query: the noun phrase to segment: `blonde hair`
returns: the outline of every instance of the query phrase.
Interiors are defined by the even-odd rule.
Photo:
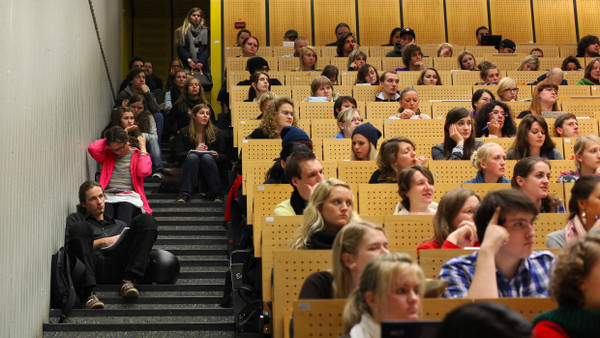
[[[208,145],[216,142],[217,140],[215,129],[210,118],[209,119],[204,131],[204,143]],[[190,119],[189,130],[189,139],[191,143],[195,146],[197,146],[199,142],[198,136],[197,135],[198,131],[196,128],[194,119]],[[210,116],[210,107],[205,104],[198,104],[192,108],[192,116],[198,113],[202,109],[207,109]]]
[[[535,71],[536,70],[538,70],[540,65],[540,62],[538,57],[534,55],[530,54],[531,55],[528,55],[522,60],[520,64],[516,70],[518,71],[522,71],[525,65],[531,63],[536,65]]]
[[[277,120],[279,108],[284,104],[289,104],[294,108],[294,103],[291,98],[286,96],[282,96],[275,99],[269,106],[266,110],[261,120],[259,127],[263,132],[266,135],[270,138],[275,138],[279,137],[279,133]],[[292,126],[297,127],[298,125],[296,113],[294,111],[294,117],[292,122]]]
[[[315,56],[315,63],[312,68],[311,70],[316,70],[316,66],[318,61],[318,56],[316,51],[314,47],[310,46],[306,45],[308,46],[303,47],[300,52],[299,55],[299,67],[295,70],[298,71],[305,71],[305,67],[303,58],[305,54],[309,51],[313,52]]]
[[[584,150],[588,147],[588,143],[590,142],[594,142],[600,145],[600,137],[599,137],[595,135],[583,135],[579,137],[578,137],[574,144],[573,149],[575,155],[581,155],[583,154]],[[579,162],[576,156],[574,158],[575,165],[577,169],[581,169],[581,162]]]
[[[344,124],[344,128],[348,126],[351,122],[351,120],[355,112],[359,111],[355,108],[346,108],[338,113],[337,121],[338,123],[338,128],[340,122]],[[343,133],[344,130],[341,127],[340,130]]]
[[[358,56],[363,56],[365,59],[365,64],[367,60],[367,54],[363,51],[359,49],[356,50],[354,50],[349,54],[347,64],[347,68],[350,68],[350,66],[355,60]]]
[[[360,218],[354,209],[354,198],[350,185],[336,178],[329,178],[322,181],[314,188],[303,214],[304,216],[300,229],[295,233],[288,245],[289,250],[303,250],[308,248],[311,235],[323,229],[324,227],[324,221],[320,209],[327,199],[334,188],[340,186],[348,189],[352,195],[353,209],[348,223],[360,221]]]
[[[372,259],[366,266],[361,275],[359,287],[352,291],[346,303],[343,314],[343,319],[344,333],[348,333],[353,326],[360,322],[362,314],[369,313],[375,320],[377,308],[380,308],[379,303],[386,304],[387,300],[386,297],[395,285],[399,277],[410,272],[414,272],[419,279],[419,298],[422,298],[424,287],[424,275],[419,265],[410,258],[407,254],[401,253],[388,253]],[[365,299],[367,292],[373,292],[378,305],[376,309],[371,309]]]
[[[474,65],[474,69],[472,70],[476,70],[478,68],[476,67],[477,63],[476,60],[474,56],[470,51],[466,50],[465,50],[460,53],[459,54],[457,58],[458,64],[458,69],[462,70],[464,69],[462,65],[462,60],[466,55],[470,55],[473,59]]]
[[[370,146],[369,155],[367,160],[370,161],[376,161],[378,155],[378,151],[373,144],[369,141],[368,142]],[[354,149],[351,149],[350,154],[350,159],[351,161],[355,161],[359,160],[356,156],[353,150]],[[365,135],[359,134],[363,136]]]
[[[470,158],[470,163],[471,161],[472,166],[478,170],[482,170],[481,165],[480,163],[487,160],[490,155],[490,152],[491,148],[497,147],[501,149],[503,148],[499,145],[495,143],[489,142],[491,143],[486,143],[473,152]]]
[[[272,91],[268,91],[263,94],[260,97],[258,101],[259,107],[263,105],[265,102],[272,101],[276,99],[277,99],[277,95],[273,92]]]
[[[449,48],[452,54],[453,54],[453,46],[449,43],[441,43],[437,48],[436,54],[438,58],[439,56],[440,58],[440,54],[443,48]]]
[[[506,90],[507,89],[512,86],[516,86],[517,82],[513,79],[508,77],[504,77],[498,82],[497,89],[497,94],[499,98],[499,100],[503,101],[502,96]]]
[[[200,12],[201,20],[199,25],[204,28],[207,28],[205,24],[203,11],[197,7],[192,7],[188,12],[183,22],[182,26],[181,26],[175,30],[175,41],[177,45],[185,45],[185,37],[187,33],[191,26],[191,24],[189,20],[189,16],[195,12]]]
[[[349,268],[345,265],[343,257],[345,253],[356,256],[358,252],[358,248],[361,242],[370,229],[378,230],[385,234],[384,229],[379,225],[365,221],[354,222],[349,223],[340,230],[336,236],[332,249],[333,283],[332,282],[333,298],[347,298],[353,289],[351,272]]]

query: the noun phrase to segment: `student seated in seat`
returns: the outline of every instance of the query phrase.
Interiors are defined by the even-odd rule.
[[[530,198],[540,213],[566,213],[564,205],[561,199],[548,193],[548,189],[550,180],[550,163],[546,160],[539,157],[526,157],[515,164],[513,176],[511,183],[512,187],[521,191]]]
[[[400,95],[398,92],[398,88],[399,78],[395,71],[385,71],[381,76],[379,80],[379,84],[382,90],[382,91],[375,95],[375,101],[380,102],[398,102],[400,99]]]
[[[358,69],[357,77],[355,84],[358,85],[364,84],[365,85],[379,85],[379,76],[376,68],[369,64],[365,64]]]
[[[295,152],[304,152],[311,153],[313,150],[313,143],[309,136],[302,130],[295,127],[287,126],[282,129],[282,149],[280,153],[280,158],[275,160],[275,164],[270,168],[266,175],[267,179],[263,184],[283,184],[290,183],[286,177],[284,171],[288,157]]]
[[[478,238],[481,243],[481,249],[472,254],[454,258],[443,264],[439,274],[439,278],[450,282],[443,296],[447,298],[489,298],[512,297],[548,297],[550,269],[554,258],[553,254],[546,251],[532,252],[535,234],[534,221],[539,211],[527,196],[515,189],[505,189],[488,193],[478,207],[475,217]]]
[[[423,156],[417,156],[415,145],[410,139],[401,136],[397,136],[385,140],[381,145],[376,161],[378,169],[371,176],[369,183],[397,183],[398,174],[404,169],[414,165],[427,166],[427,159]]]
[[[412,261],[408,255],[399,253],[390,253],[372,259],[363,270],[358,288],[352,292],[344,309],[343,318],[344,332],[351,337],[381,337],[381,322],[386,321],[397,321],[401,320],[414,321],[418,320],[421,310],[421,300],[425,288],[424,281],[424,275],[417,263]]]
[[[251,85],[249,89],[248,96],[244,102],[255,102],[259,100],[263,94],[268,93],[271,89],[270,77],[267,72],[259,71],[252,75],[250,79]]]
[[[600,174],[600,137],[593,135],[583,135],[577,139],[573,147],[575,155],[574,156],[575,170],[571,170],[561,173],[557,181],[559,183],[571,183],[575,182],[583,175],[596,175]]]
[[[334,108],[334,118],[336,119],[338,118],[338,114],[343,110],[350,108],[356,109],[357,107],[357,103],[355,99],[351,96],[340,96],[336,101],[335,99]]]
[[[475,133],[476,137],[500,138],[503,137],[515,137],[517,129],[510,113],[510,108],[505,103],[497,101],[493,101],[482,106],[475,116]]]
[[[283,201],[274,208],[274,216],[286,216],[301,215],[306,207],[313,191],[316,185],[324,179],[323,174],[323,169],[314,153],[298,152],[294,152],[288,157],[284,171],[288,181],[292,185],[293,189],[290,199]]]
[[[352,134],[352,147],[350,159],[354,161],[372,161],[376,160],[378,152],[377,151],[377,141],[383,135],[380,131],[369,123],[362,124],[355,128]]]
[[[415,44],[408,44],[403,50],[402,55],[402,60],[405,67],[397,68],[393,71],[423,71],[423,56],[421,48]]]
[[[478,171],[475,178],[464,182],[465,183],[510,183],[510,180],[504,177],[505,173],[505,162],[506,156],[502,147],[495,143],[486,143],[474,152],[471,157],[471,163]]]
[[[475,134],[472,127],[473,120],[469,111],[463,107],[455,107],[450,110],[446,116],[444,127],[444,143],[433,146],[431,150],[433,160],[469,160],[472,152],[483,145],[483,141],[475,140]]]
[[[557,150],[553,141],[548,134],[548,127],[546,121],[542,116],[529,114],[522,119],[517,129],[517,134],[514,143],[507,152],[507,159],[512,159],[519,160],[526,157],[533,156],[537,156],[551,160],[562,160],[563,158],[559,150]]]
[[[473,54],[467,50],[460,52],[457,58],[458,64],[458,69],[461,70],[475,71],[477,70],[476,66],[477,64],[475,58]]]
[[[478,85],[497,85],[500,79],[500,73],[498,67],[492,63],[484,60],[484,61],[477,65],[477,68],[480,72],[480,77],[482,82],[475,84]]]
[[[576,85],[600,85],[600,57],[594,57],[588,64],[585,68],[584,76],[581,80],[576,83]]]
[[[335,29],[336,41],[332,43],[327,44],[326,46],[337,46],[337,42],[341,37],[343,34],[350,33],[350,28],[348,25],[348,24],[342,22],[338,24]]]
[[[597,36],[591,35],[583,36],[577,46],[577,57],[587,57],[594,58],[600,56],[599,51],[600,53],[600,40]]]
[[[541,116],[542,112],[553,111],[560,111],[557,98],[558,86],[553,82],[549,80],[545,80],[537,84],[533,91],[533,95],[531,103],[529,110],[523,111],[518,115],[518,118],[523,118],[527,115],[533,114],[536,115]]]
[[[339,139],[350,138],[355,128],[362,124],[364,120],[360,115],[360,113],[357,109],[353,108],[343,109],[338,115],[337,118],[337,122],[340,132],[334,138]]]
[[[257,128],[246,138],[251,139],[272,139],[281,138],[280,134],[282,129],[286,126],[292,126],[296,127],[298,123],[294,110],[294,102],[288,96],[283,96],[275,99],[268,107],[262,117],[258,128]]]
[[[335,238],[332,249],[332,269],[313,273],[305,280],[300,291],[299,299],[346,299],[349,295],[359,284],[360,276],[366,265],[373,258],[390,252],[387,248],[388,242],[382,227],[366,221],[350,223],[342,227]]]
[[[346,183],[336,178],[329,178],[318,183],[314,188],[304,212],[304,217],[300,228],[293,236],[288,246],[289,250],[316,250],[318,249],[327,250],[331,249],[335,238],[339,231],[348,223],[352,222],[361,221],[358,215],[354,210],[354,198],[350,186]]]
[[[429,67],[425,68],[424,68],[419,77],[417,81],[417,85],[442,85],[442,82],[438,72],[435,68]]]
[[[579,137],[579,132],[578,123],[577,119],[575,115],[570,113],[565,113],[556,118],[554,126],[557,134],[561,137],[566,137],[570,138],[575,137]]]
[[[325,102],[334,102],[340,97],[339,93],[333,91],[333,85],[329,78],[323,76],[319,76],[312,80],[311,87],[311,92],[310,97],[305,98],[302,102],[309,102],[311,97],[320,97],[325,98]]]
[[[342,34],[338,39],[336,45],[337,47],[336,51],[337,53],[336,57],[348,57],[352,51],[360,49],[360,46],[356,42],[355,38],[351,32]]]
[[[576,239],[558,254],[552,273],[552,282],[550,288],[552,297],[559,303],[558,309],[542,313],[533,320],[535,337],[597,337],[600,330],[600,273],[600,235],[591,234],[586,237]]]
[[[316,66],[318,59],[318,55],[314,47],[310,46],[306,46],[302,48],[299,57],[299,67],[294,70],[297,71],[320,71]]]
[[[281,57],[298,57],[300,56],[300,52],[302,48],[308,46],[308,40],[303,37],[299,37],[294,40],[294,54],[284,55]]]
[[[361,68],[365,63],[366,65],[367,57],[367,56],[365,52],[361,50],[354,50],[349,54],[347,68],[348,66],[348,71],[356,71]]]
[[[388,118],[389,119],[432,119],[429,115],[420,112],[419,106],[420,100],[416,89],[412,87],[407,87],[401,91],[400,96],[398,113]]]
[[[597,221],[600,214],[597,209],[600,204],[600,200],[596,197],[600,195],[600,177],[596,175],[583,175],[574,185],[571,191],[571,197],[569,203],[569,220],[565,228],[548,234],[546,238],[546,246],[549,248],[562,248],[569,242],[575,239],[584,237],[589,233],[600,233],[600,223]]]
[[[424,249],[458,249],[468,247],[480,246],[477,240],[477,230],[474,223],[474,216],[481,199],[479,195],[471,189],[467,189],[455,188],[446,193],[439,203],[437,211],[433,221],[434,232],[434,236],[417,247],[417,251]]]
[[[398,192],[401,198],[392,214],[396,215],[423,214],[434,214],[438,208],[438,204],[433,201],[435,192],[433,176],[428,168],[420,166],[412,166],[401,171],[398,177]]]

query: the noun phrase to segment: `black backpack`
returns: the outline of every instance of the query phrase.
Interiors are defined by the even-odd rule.
[[[80,300],[75,290],[74,281],[79,281],[83,276],[85,269],[84,264],[76,257],[70,257],[65,248],[61,247],[52,257],[51,268],[51,307],[62,310],[59,323],[64,321],[76,304],[80,306]]]

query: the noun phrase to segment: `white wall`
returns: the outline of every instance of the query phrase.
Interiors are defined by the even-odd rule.
[[[33,337],[42,335],[42,323],[49,319],[50,255],[61,246],[64,238],[65,217],[72,212],[77,201],[77,189],[81,182],[91,177],[96,169],[94,162],[89,160],[86,147],[97,137],[108,120],[112,99],[87,0],[61,0],[45,1],[31,0],[1,0],[0,5],[0,262],[0,336],[5,337]],[[121,0],[92,0],[114,87],[118,88],[121,77]]]

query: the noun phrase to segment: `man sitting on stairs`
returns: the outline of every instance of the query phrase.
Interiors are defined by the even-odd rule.
[[[76,290],[82,300],[87,296],[86,309],[103,309],[104,303],[94,294],[94,289],[97,283],[121,283],[120,293],[121,297],[138,297],[139,293],[134,283],[144,275],[148,261],[148,255],[157,237],[157,223],[151,215],[144,213],[134,218],[130,226],[121,221],[104,214],[105,203],[103,190],[100,184],[94,181],[86,181],[79,188],[79,203],[77,207],[77,212],[68,216],[66,222],[66,247],[70,254],[80,259],[85,266],[86,270],[80,281],[74,281]]]

